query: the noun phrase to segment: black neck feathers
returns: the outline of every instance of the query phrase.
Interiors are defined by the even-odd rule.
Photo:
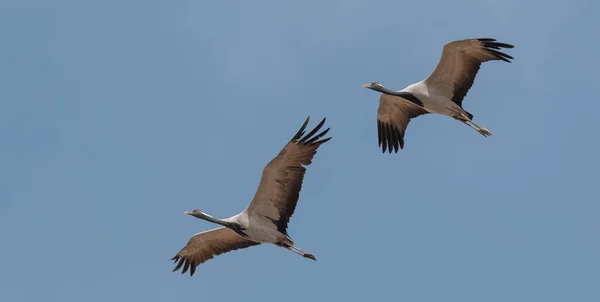
[[[384,87],[380,87],[379,91],[385,94],[389,95],[398,96],[406,99],[413,103],[422,107],[423,107],[423,102],[416,97],[416,96],[409,92],[401,91],[395,91],[388,89]]]

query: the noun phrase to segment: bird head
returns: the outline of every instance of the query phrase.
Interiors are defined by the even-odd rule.
[[[198,218],[208,216],[210,217],[211,216],[199,210],[195,209],[190,211],[184,212],[184,214],[187,214]]]
[[[380,91],[384,88],[380,83],[376,82],[372,82],[372,83],[362,85],[363,88],[366,88],[371,89],[376,91]]]

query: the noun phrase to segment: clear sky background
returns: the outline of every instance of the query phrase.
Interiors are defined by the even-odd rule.
[[[303,1],[0,1],[0,300],[5,301],[288,301],[452,301],[463,302],[600,301],[600,136],[597,125],[599,52],[597,1],[373,1],[369,0]],[[325,116],[333,139],[321,148],[307,172],[298,207],[288,229],[298,247],[316,255],[317,263],[280,248],[265,245],[221,255],[200,266],[193,277],[172,272],[172,258],[193,234],[215,226],[182,213],[195,207],[218,217],[228,217],[246,208],[255,191],[264,166],[277,154],[310,114],[312,127]],[[405,149],[399,154],[383,155],[377,145],[376,116],[379,94],[360,87],[375,80],[390,88],[401,89],[428,76],[438,62],[445,42],[472,37],[490,37],[517,46],[507,52],[515,57],[514,63],[485,62],[464,104],[478,123],[493,131],[489,139],[449,117],[430,115],[414,119],[407,132]]]

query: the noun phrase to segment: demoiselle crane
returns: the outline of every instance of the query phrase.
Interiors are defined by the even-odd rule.
[[[273,160],[268,163],[264,169],[256,194],[247,208],[237,215],[224,219],[217,219],[199,210],[193,210],[184,213],[194,217],[218,224],[222,227],[196,234],[189,241],[171,260],[175,261],[176,265],[173,271],[177,271],[183,266],[182,275],[190,270],[190,277],[194,274],[198,265],[218,255],[234,250],[245,248],[263,243],[270,243],[287,249],[309,259],[316,260],[315,256],[305,252],[296,247],[287,232],[288,223],[294,211],[298,201],[306,168],[304,166],[310,165],[320,145],[330,140],[331,138],[320,139],[328,132],[329,128],[317,134],[327,119],[322,120],[312,131],[304,135],[309,119],[308,117],[301,128]]]
[[[446,44],[445,43],[440,61],[434,71],[425,79],[398,91],[387,89],[377,82],[373,82],[362,86],[382,93],[377,115],[378,135],[378,142],[384,154],[387,148],[390,154],[393,149],[397,154],[399,146],[403,150],[405,131],[411,119],[429,113],[436,113],[451,117],[464,123],[486,137],[492,135],[489,130],[472,122],[473,115],[462,108],[462,101],[473,84],[481,63],[493,60],[500,60],[510,63],[513,57],[500,51],[501,48],[513,48],[513,45],[498,42],[494,39],[486,38],[457,40]]]

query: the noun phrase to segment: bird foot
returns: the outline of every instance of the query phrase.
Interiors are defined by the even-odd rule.
[[[304,256],[306,258],[312,259],[312,260],[316,261],[316,257],[313,255],[308,253],[304,253],[303,257]]]
[[[492,133],[487,129],[483,127],[479,127],[479,128],[478,132],[486,137],[491,136]]]

